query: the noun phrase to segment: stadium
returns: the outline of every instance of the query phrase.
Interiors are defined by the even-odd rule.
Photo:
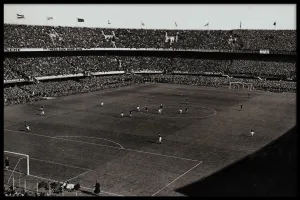
[[[296,120],[296,30],[233,29],[229,30],[211,30],[206,28],[201,30],[190,30],[180,29],[175,21],[176,29],[152,29],[100,28],[42,25],[4,24],[4,196],[191,196],[283,196],[292,196],[294,192],[278,191],[274,194],[275,182],[267,176],[268,182],[259,184],[259,175],[252,175],[244,165],[267,174],[284,166],[291,169],[281,173],[293,173],[295,169],[292,161],[295,155],[291,150],[283,150],[280,141],[290,141],[290,132],[295,132]],[[249,164],[263,156],[262,160],[279,156],[282,162],[254,166]],[[223,170],[227,177],[222,187],[209,181]],[[228,172],[246,159],[251,160],[239,168],[239,180]],[[15,13],[17,20],[27,19],[25,14]],[[77,23],[84,23],[86,19],[77,17]],[[295,148],[285,142],[286,147]],[[50,22],[53,17],[46,17]]]

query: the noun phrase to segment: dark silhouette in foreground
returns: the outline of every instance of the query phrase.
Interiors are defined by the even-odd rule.
[[[175,190],[178,192],[188,196],[296,196],[297,194],[297,135],[296,126],[275,141],[253,154],[204,179]]]

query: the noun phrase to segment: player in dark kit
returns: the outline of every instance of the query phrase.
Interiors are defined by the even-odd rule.
[[[163,108],[163,104],[161,104],[160,106],[161,110]]]
[[[189,112],[188,111],[188,108],[185,108],[185,113]]]
[[[129,111],[129,116],[132,117],[132,110]]]
[[[186,98],[186,103],[189,103],[189,98]]]
[[[145,108],[146,112],[148,112],[149,111],[146,105]]]
[[[243,105],[240,105],[241,111],[243,109]]]

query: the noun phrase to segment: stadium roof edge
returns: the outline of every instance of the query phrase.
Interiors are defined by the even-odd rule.
[[[4,25],[8,25],[23,26],[41,26],[58,27],[62,27],[77,28],[81,28],[100,29],[121,29],[140,30],[159,30],[178,31],[247,31],[251,30],[268,31],[273,31],[275,30],[273,29],[208,29],[210,30],[204,29],[167,29],[169,28],[164,29],[160,29],[140,28],[122,28],[104,27],[95,27],[71,26],[53,25],[49,25],[25,24],[20,24],[4,23]],[[296,31],[296,29],[276,29],[275,31]]]

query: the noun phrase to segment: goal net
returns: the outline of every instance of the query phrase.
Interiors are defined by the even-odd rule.
[[[4,169],[5,171],[9,171],[13,173],[17,173],[29,175],[30,174],[29,167],[29,155],[13,152],[8,151],[4,151]],[[9,166],[7,168],[5,161],[7,158],[9,162]]]
[[[250,90],[250,91],[254,89],[253,86],[253,84],[252,83],[238,82],[230,82],[229,85],[229,89],[243,89]]]

